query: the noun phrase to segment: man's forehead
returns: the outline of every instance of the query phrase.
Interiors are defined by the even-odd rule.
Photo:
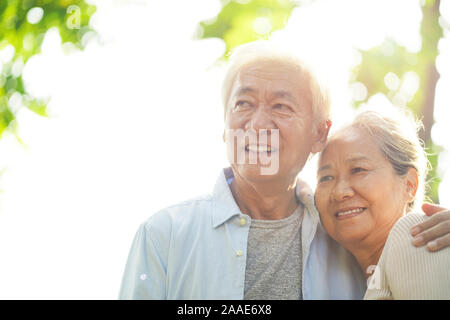
[[[265,80],[269,80],[276,81],[276,80],[297,82],[303,78],[301,70],[295,66],[286,63],[278,62],[268,62],[264,61],[262,62],[255,62],[251,64],[242,66],[238,72],[236,78],[241,80],[255,78]]]
[[[254,93],[262,89],[263,90],[270,89],[277,97],[288,97],[308,89],[308,82],[304,80],[304,79],[299,72],[291,68],[279,68],[275,65],[252,65],[247,67],[244,67],[238,72],[233,84],[233,89],[234,95],[249,94]]]

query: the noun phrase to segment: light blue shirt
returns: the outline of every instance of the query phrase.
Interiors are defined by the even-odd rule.
[[[212,194],[186,201],[164,209],[153,215],[139,227],[132,244],[122,281],[119,299],[243,299],[247,249],[247,241],[251,219],[240,211],[233,197],[227,181],[232,175],[231,168],[226,168],[220,174]],[[302,291],[304,299],[362,299],[366,288],[365,278],[354,257],[345,249],[328,236],[321,225],[312,194],[308,194],[304,199],[305,210],[301,227],[302,245]]]

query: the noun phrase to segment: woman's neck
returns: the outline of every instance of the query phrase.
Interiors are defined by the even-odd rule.
[[[372,267],[377,265],[385,245],[385,241],[383,241],[371,246],[361,246],[356,249],[348,249],[354,255],[364,274],[366,278],[370,277],[373,271]]]
[[[364,238],[353,241],[349,244],[347,249],[355,256],[366,278],[370,277],[373,272],[373,268],[370,266],[376,266],[378,263],[390,232],[396,223],[406,212],[406,207],[398,212],[394,211],[389,214],[390,219],[382,224],[378,222],[376,229]]]

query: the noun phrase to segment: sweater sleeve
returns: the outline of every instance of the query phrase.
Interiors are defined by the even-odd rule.
[[[410,233],[410,228],[414,225],[424,221],[428,218],[422,214],[414,213],[410,213],[401,218],[394,226],[389,235],[379,262],[372,277],[371,277],[368,289],[364,298],[367,299],[450,299],[450,248],[446,248],[436,252],[429,252],[425,246],[417,248],[412,245],[412,237]]]

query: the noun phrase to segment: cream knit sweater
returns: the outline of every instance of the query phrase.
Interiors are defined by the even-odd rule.
[[[450,248],[446,248],[436,252],[429,252],[425,246],[417,248],[412,245],[412,237],[410,233],[410,227],[427,219],[426,215],[415,213],[409,213],[400,219],[394,226],[389,235],[378,264],[368,282],[368,289],[363,299],[450,299]]]

